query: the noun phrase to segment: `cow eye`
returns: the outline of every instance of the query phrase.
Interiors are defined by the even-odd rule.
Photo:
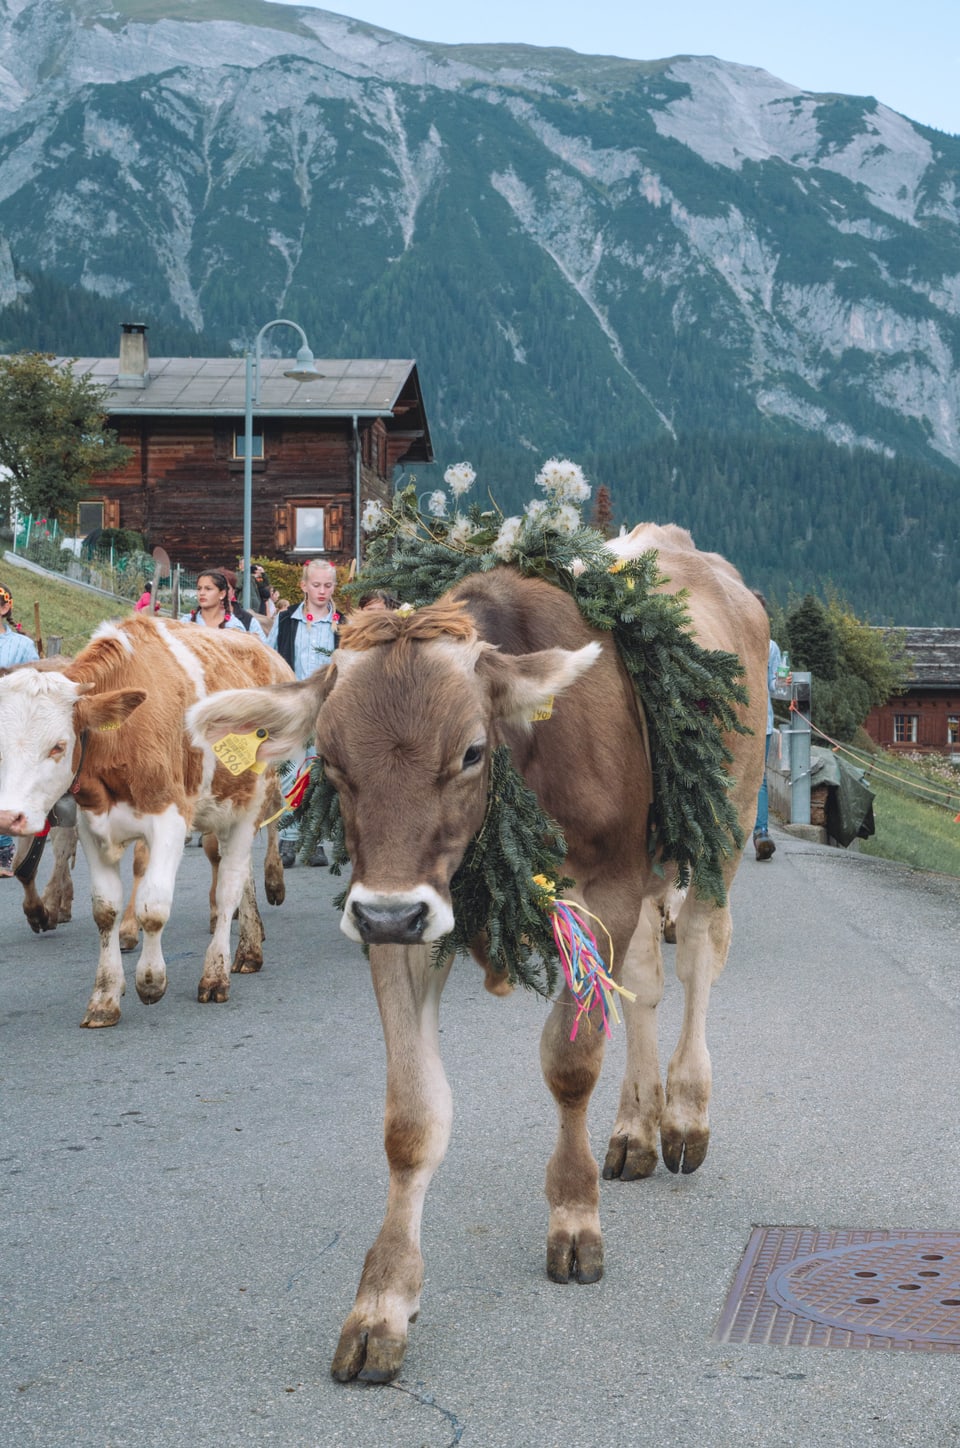
[[[50,749],[50,758],[54,760],[58,760],[62,758],[66,752],[67,745],[65,741],[59,741]]]
[[[465,770],[475,767],[482,762],[484,755],[484,747],[482,743],[475,743],[468,747],[463,757],[462,764],[462,769]]]

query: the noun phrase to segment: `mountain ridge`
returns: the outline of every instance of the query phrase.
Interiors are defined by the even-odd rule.
[[[0,0],[0,333],[9,347],[57,332],[49,307],[63,310],[55,351],[91,351],[86,332],[123,311],[151,323],[153,351],[240,351],[270,316],[296,316],[318,355],[417,355],[439,458],[467,456],[491,469],[509,507],[548,454],[578,455],[613,492],[623,519],[644,503],[644,452],[674,446],[677,458],[702,456],[698,439],[764,438],[789,452],[821,439],[874,457],[878,492],[888,496],[881,465],[905,459],[918,469],[918,492],[938,501],[908,528],[931,601],[960,621],[951,502],[960,466],[960,140],[914,123],[872,97],[813,94],[754,67],[702,55],[643,61],[516,45],[449,46],[413,39],[329,12],[250,0]],[[704,547],[703,520],[716,512],[690,489],[685,518]],[[780,560],[762,541],[748,560],[756,578],[770,579]]]

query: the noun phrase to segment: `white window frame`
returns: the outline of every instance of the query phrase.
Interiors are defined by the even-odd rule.
[[[290,505],[292,514],[291,526],[294,553],[315,556],[325,551],[326,529],[325,509],[322,505],[292,501]],[[304,515],[302,528],[300,515]]]

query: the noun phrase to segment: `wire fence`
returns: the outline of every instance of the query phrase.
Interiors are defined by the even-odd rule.
[[[96,589],[130,603],[135,603],[147,589],[154,587],[156,598],[174,603],[176,612],[182,611],[185,602],[195,598],[197,574],[174,564],[170,572],[157,574],[157,563],[151,554],[143,550],[121,551],[113,542],[88,544],[86,540],[66,535],[56,520],[22,515],[17,518],[11,552],[49,571]]]

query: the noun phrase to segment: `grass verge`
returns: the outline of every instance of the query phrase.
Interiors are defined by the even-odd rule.
[[[960,824],[955,820],[960,811],[960,771],[938,756],[921,763],[885,753],[873,754],[857,751],[852,761],[866,770],[866,781],[875,794],[874,808],[876,834],[859,845],[863,853],[900,862],[922,869],[960,876]]]
[[[39,606],[41,631],[46,642],[58,634],[62,639],[61,652],[68,655],[77,653],[89,639],[97,625],[105,620],[129,616],[133,608],[125,601],[100,595],[64,580],[53,580],[24,568],[4,562],[0,566],[0,582],[14,596],[13,616],[31,637],[35,637],[35,605]]]

